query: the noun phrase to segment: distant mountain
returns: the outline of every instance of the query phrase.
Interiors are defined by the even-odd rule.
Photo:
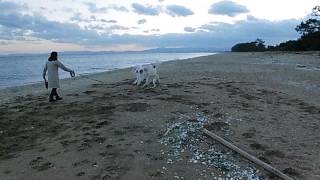
[[[218,52],[227,51],[226,49],[210,48],[154,48],[156,49],[151,49],[140,51],[120,51],[122,52],[116,51],[70,51],[58,52],[60,56],[61,55],[86,55],[95,54],[93,55],[102,54],[117,54],[126,53],[124,54],[133,53],[209,53]],[[30,56],[43,55],[47,56],[51,53],[49,51],[48,53],[34,54],[28,54],[22,53],[16,54],[0,55],[1,56]]]
[[[154,48],[156,49],[151,49],[142,51],[142,52],[151,53],[207,53],[218,52],[225,51],[224,49],[210,48]]]
[[[154,48],[156,49],[151,49],[140,51],[99,51],[98,52],[94,51],[75,51],[59,52],[59,54],[66,55],[73,54],[71,55],[80,54],[78,55],[84,54],[88,55],[89,54],[112,54],[131,53],[205,53],[218,52],[224,51],[226,50],[222,49],[204,48]]]

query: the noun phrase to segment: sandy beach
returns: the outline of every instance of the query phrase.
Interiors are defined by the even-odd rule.
[[[134,79],[131,69],[125,69],[62,80],[60,92],[64,100],[52,103],[47,102],[49,91],[45,89],[43,84],[38,84],[9,88],[0,91],[0,180],[61,180],[82,179],[86,180],[105,179],[252,179],[279,179],[243,158],[202,133],[200,129],[204,127],[233,143],[244,150],[295,179],[315,180],[320,178],[320,52],[299,53],[264,52],[266,53],[224,53],[185,60],[173,61],[162,63],[158,69],[161,82],[158,88],[144,88],[131,85]]]

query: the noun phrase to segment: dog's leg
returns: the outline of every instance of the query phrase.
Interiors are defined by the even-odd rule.
[[[156,76],[156,79],[159,85],[160,85],[160,79],[158,73]]]
[[[157,87],[156,86],[157,79],[155,78],[153,78],[153,88]]]
[[[131,84],[136,85],[137,83],[137,79]]]
[[[148,77],[147,76],[145,84],[142,86],[144,87],[148,85],[149,83],[150,85],[150,78]]]
[[[137,85],[140,86],[141,84],[141,80],[139,80],[141,79],[137,80]]]

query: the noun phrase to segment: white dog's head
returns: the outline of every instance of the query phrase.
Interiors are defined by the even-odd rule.
[[[140,66],[137,66],[133,68],[133,72],[136,78],[136,81],[135,79],[134,84],[139,85],[145,80],[145,71],[143,67],[141,66],[143,65],[138,65]]]

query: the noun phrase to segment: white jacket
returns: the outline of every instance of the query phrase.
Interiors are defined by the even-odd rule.
[[[59,68],[63,69],[63,70],[68,72],[72,72],[73,70],[70,69],[63,65],[60,61],[56,60],[57,61],[47,61],[44,67],[43,72],[43,77],[45,78],[47,70],[48,72],[48,87],[51,88],[59,88],[60,86],[59,81],[59,77],[58,70]]]

